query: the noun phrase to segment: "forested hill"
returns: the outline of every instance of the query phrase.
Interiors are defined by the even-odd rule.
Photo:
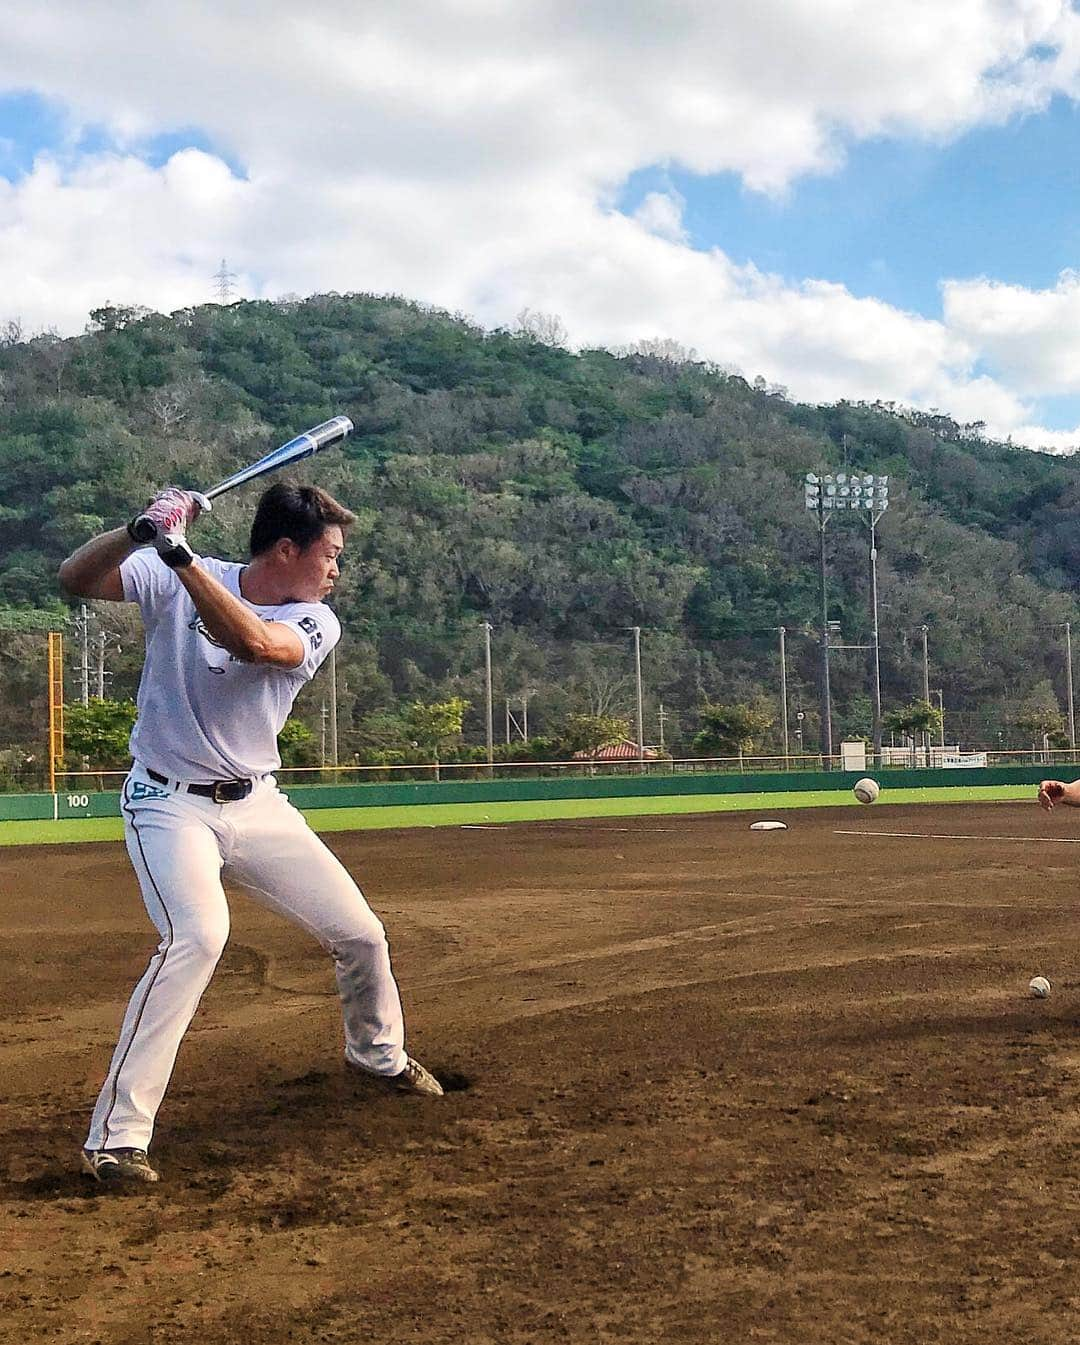
[[[878,537],[885,708],[922,694],[921,625],[929,626],[932,688],[942,688],[951,732],[970,741],[1011,737],[1021,702],[1065,696],[1061,622],[1076,619],[1080,575],[1080,464],[992,442],[945,417],[853,404],[814,408],[711,366],[650,353],[568,352],[521,333],[485,332],[465,320],[397,299],[330,295],[304,301],[199,307],[166,316],[119,308],[100,309],[83,338],[0,338],[0,607],[47,607],[60,601],[54,573],[63,554],[98,530],[121,523],[162,483],[207,485],[329,414],[348,413],[358,432],[345,448],[304,465],[300,474],[338,493],[359,515],[336,605],[343,620],[343,728],[376,732],[381,713],[407,700],[462,694],[474,704],[466,727],[475,741],[483,702],[481,622],[492,622],[496,698],[529,691],[532,727],[549,730],[570,711],[631,711],[629,626],[641,626],[649,741],[657,739],[656,706],[665,704],[669,745],[688,745],[702,701],[771,700],[778,724],[776,626],[788,627],[792,710],[805,707],[808,747],[815,740],[816,670],[812,640],[799,632],[817,623],[817,527],[803,507],[802,475],[812,469],[888,472],[893,494]],[[836,516],[827,532],[833,616],[846,643],[864,644],[869,632],[867,529],[856,516]],[[196,545],[205,552],[241,556],[256,485],[228,496],[197,528]],[[838,731],[869,732],[869,688],[864,654],[834,655]],[[30,646],[7,640],[1,690],[9,721],[32,686],[16,665]],[[119,665],[114,693],[132,693],[138,658],[132,649]],[[318,713],[314,688],[304,713]]]

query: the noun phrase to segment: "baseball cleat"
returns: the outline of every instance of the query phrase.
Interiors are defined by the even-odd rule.
[[[413,1058],[407,1057],[405,1068],[400,1074],[391,1078],[389,1082],[396,1091],[404,1092],[433,1097],[440,1097],[444,1095],[443,1087],[431,1072]]]
[[[82,1150],[82,1167],[84,1173],[103,1185],[115,1187],[155,1183],[159,1181],[159,1173],[151,1166],[146,1152],[140,1149],[124,1147],[106,1150]]]
[[[373,1080],[390,1091],[429,1097],[440,1097],[444,1095],[444,1089],[434,1075],[412,1057],[407,1057],[405,1068],[398,1074],[393,1076],[378,1075],[350,1061],[346,1062],[350,1070]]]

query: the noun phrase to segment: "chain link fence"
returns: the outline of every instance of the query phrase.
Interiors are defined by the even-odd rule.
[[[971,768],[1002,766],[1041,766],[1051,776],[1080,774],[1080,750],[1013,750],[981,749],[952,755],[941,749],[911,751],[894,748],[895,755],[880,767],[874,767],[868,756],[865,766],[853,767],[838,755],[825,759],[818,754],[727,757],[629,758],[616,761],[482,762],[437,761],[399,765],[348,764],[335,766],[285,767],[276,773],[281,784],[431,783],[468,780],[589,779],[635,776],[662,777],[707,774],[753,774],[864,770],[887,782],[889,772],[925,768]],[[80,791],[118,789],[126,773],[125,769],[97,769],[90,767],[58,773],[58,789]],[[44,788],[42,774],[30,765],[17,778],[27,793]]]

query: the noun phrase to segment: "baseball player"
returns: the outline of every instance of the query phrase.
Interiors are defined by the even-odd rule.
[[[195,556],[185,532],[209,501],[174,487],[161,492],[145,511],[157,529],[153,544],[140,550],[127,527],[97,536],[63,561],[59,581],[75,596],[139,603],[145,627],[146,653],[130,747],[134,761],[121,798],[128,852],[160,942],[131,998],[82,1154],[83,1170],[98,1181],[121,1187],[160,1179],[146,1153],[179,1046],[229,937],[229,911],[222,883],[223,876],[308,930],[331,955],[343,1008],[346,1064],[399,1090],[434,1098],[444,1091],[434,1076],[405,1052],[402,1009],[383,927],[349,874],[279,791],[273,773],[280,765],[276,740],[299,690],[315,673],[340,638],[340,623],[323,601],[333,589],[346,530],[355,517],[323,490],[282,482],[266,491],[255,510],[248,565]]]

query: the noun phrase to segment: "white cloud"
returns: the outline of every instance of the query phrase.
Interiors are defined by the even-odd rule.
[[[313,0],[302,8],[267,2],[254,23],[249,8],[197,0],[183,6],[120,6],[113,0],[9,0],[0,63],[0,85],[35,88],[61,100],[81,116],[133,138],[161,127],[204,126],[233,153],[268,172],[275,167],[356,165],[404,177],[531,175],[552,166],[594,183],[619,181],[635,165],[671,159],[700,172],[736,171],[753,187],[780,190],[797,174],[835,163],[845,137],[890,133],[948,135],[985,119],[1041,105],[1054,93],[1075,89],[1079,20],[1064,0],[797,0],[759,0],[752,6],[722,6],[707,0],[636,1],[519,0],[498,4],[467,0],[413,0],[409,5],[377,6]],[[1035,44],[1052,45],[1059,55],[1039,62],[1028,55]]]
[[[684,202],[675,192],[649,192],[634,213],[634,217],[648,232],[672,242],[683,244],[688,241],[688,235],[682,220]]]
[[[1018,425],[1008,436],[1015,444],[1054,453],[1067,454],[1075,453],[1080,446],[1080,426],[1068,431],[1057,431],[1047,430],[1036,425]]]
[[[1037,291],[984,279],[949,282],[944,288],[944,313],[948,324],[982,351],[984,358],[993,371],[1030,396],[1080,393],[1080,274],[1068,270],[1060,275],[1054,288]]]
[[[108,301],[145,303],[166,311],[208,299],[211,275],[223,253],[246,232],[259,204],[256,190],[232,176],[221,160],[197,150],[185,150],[175,155],[158,171],[131,157],[97,156],[85,160],[76,171],[65,174],[51,158],[41,158],[30,175],[13,186],[0,179],[0,286],[5,316],[20,316],[30,328],[55,326],[64,333],[81,330],[90,309]]]
[[[938,138],[1044,106],[1054,94],[1080,90],[1080,19],[1065,0],[758,0],[753,6],[719,6],[711,0],[596,0],[418,0],[396,7],[314,0],[299,9],[270,0],[259,9],[195,0],[183,6],[122,6],[111,0],[9,0],[0,63],[0,90],[31,89],[68,109],[73,143],[80,123],[106,127],[119,147],[115,154],[41,156],[29,176],[0,188],[0,315],[79,331],[89,308],[110,299],[166,309],[204,300],[222,255],[252,296],[331,289],[406,293],[498,325],[525,307],[561,314],[576,341],[617,344],[660,333],[810,398],[881,398],[932,406],[1025,435],[1035,419],[1029,398],[1067,382],[1068,353],[1058,357],[1044,338],[1053,319],[1072,312],[1069,280],[1047,300],[975,283],[947,287],[943,322],[930,321],[820,281],[790,283],[687,245],[678,196],[654,192],[630,220],[612,209],[618,188],[635,169],[670,162],[700,173],[737,172],[749,188],[781,194],[798,175],[835,169],[852,139],[887,134]],[[188,149],[155,169],[139,158],[145,138],[194,124],[245,172],[237,178],[216,155]],[[1022,321],[1034,322],[1041,354],[1023,351]]]

